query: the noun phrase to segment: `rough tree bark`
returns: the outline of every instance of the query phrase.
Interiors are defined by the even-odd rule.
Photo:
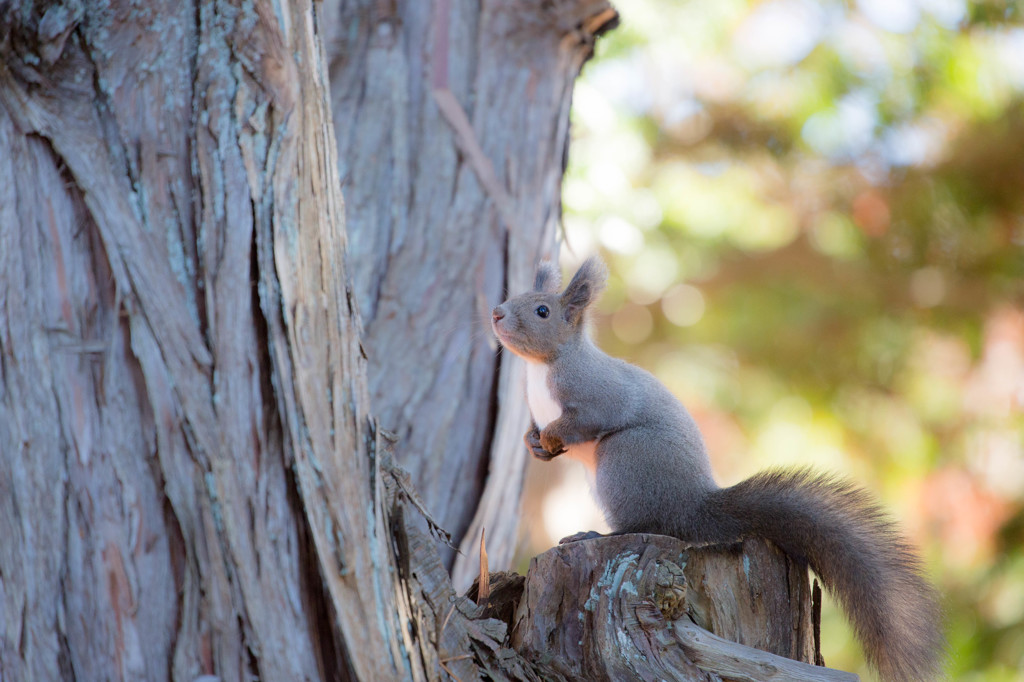
[[[554,254],[573,80],[592,51],[595,34],[613,25],[616,15],[605,0],[576,0],[553,2],[438,0],[431,2],[380,2],[376,0],[345,0],[325,3],[339,172],[344,183],[354,287],[365,323],[373,409],[384,427],[400,435],[398,455],[440,523],[453,534],[462,554],[446,556],[458,586],[471,580],[481,528],[486,527],[492,566],[508,566],[515,546],[524,461],[520,442],[526,418],[520,363],[502,363],[489,333],[489,311],[509,292],[528,288],[537,262]]]
[[[609,15],[605,2],[545,2],[543,10],[518,3],[423,3],[199,2],[68,2],[0,3],[0,438],[0,673],[7,679],[192,679],[207,672],[223,679],[423,678],[453,667],[470,679],[478,669],[466,653],[482,643],[498,652],[496,636],[456,613],[433,546],[411,529],[396,550],[388,523],[400,476],[383,463],[380,431],[371,417],[364,351],[399,362],[415,357],[419,378],[409,384],[407,428],[377,378],[374,393],[389,426],[426,445],[401,450],[445,524],[464,532],[473,517],[501,537],[499,553],[510,553],[521,474],[517,442],[524,412],[502,397],[518,390],[517,379],[473,338],[460,345],[444,335],[469,336],[465,320],[499,298],[503,287],[524,288],[537,256],[552,245],[571,81]],[[344,131],[342,172],[353,197],[356,278],[348,276],[334,127]],[[339,114],[332,122],[326,88],[325,21],[333,25]],[[420,48],[400,52],[429,23],[433,58]],[[367,261],[377,234],[387,235],[382,271]],[[361,122],[378,116],[388,124],[378,145]],[[374,327],[365,337],[354,301],[358,290]],[[393,172],[387,188],[371,201],[365,190]],[[451,322],[453,332],[423,324],[431,313]],[[532,101],[510,122],[508,101]],[[394,87],[405,68],[410,92]],[[470,229],[466,247],[451,227]],[[455,405],[440,417],[430,402]],[[429,63],[433,80],[417,81]],[[403,283],[394,270],[417,275]]]
[[[308,679],[353,673],[361,678],[386,678],[401,668],[402,625],[395,606],[382,518],[375,513],[365,369],[359,353],[359,317],[350,305],[343,263],[343,226],[322,51],[309,2],[270,3],[36,4],[3,8],[0,77],[0,140],[3,186],[0,202],[3,390],[0,417],[2,464],[3,667],[12,679],[155,679],[215,673],[222,678]]]

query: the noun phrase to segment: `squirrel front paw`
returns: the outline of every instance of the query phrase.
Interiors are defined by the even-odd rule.
[[[540,440],[540,432],[538,428],[534,427],[524,435],[524,441],[528,449],[533,456],[544,461],[550,461],[560,453],[552,453],[545,449]]]
[[[544,450],[551,454],[553,457],[567,452],[562,439],[546,431],[539,434],[539,441]]]

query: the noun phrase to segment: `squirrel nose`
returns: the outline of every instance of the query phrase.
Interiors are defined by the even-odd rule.
[[[496,322],[504,318],[506,313],[499,307],[495,307],[492,312],[492,321]]]

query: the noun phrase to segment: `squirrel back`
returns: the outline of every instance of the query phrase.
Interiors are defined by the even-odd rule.
[[[557,270],[549,264],[540,266],[533,291],[508,300],[493,310],[492,327],[503,346],[530,363],[528,396],[535,423],[523,439],[534,456],[547,460],[565,453],[594,467],[596,496],[614,533],[644,532],[670,535],[692,543],[733,542],[752,535],[769,539],[794,559],[806,562],[846,610],[869,661],[885,680],[929,680],[938,676],[943,648],[937,595],[924,576],[917,555],[867,493],[848,482],[806,470],[768,470],[726,489],[715,484],[700,430],[683,405],[651,373],[602,353],[584,332],[585,312],[603,288],[606,272],[598,258],[586,260],[562,292]]]

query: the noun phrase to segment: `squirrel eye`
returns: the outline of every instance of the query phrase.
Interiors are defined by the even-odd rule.
[[[541,305],[536,308],[535,312],[538,316],[542,318],[547,318],[550,312],[549,308],[545,305]]]

